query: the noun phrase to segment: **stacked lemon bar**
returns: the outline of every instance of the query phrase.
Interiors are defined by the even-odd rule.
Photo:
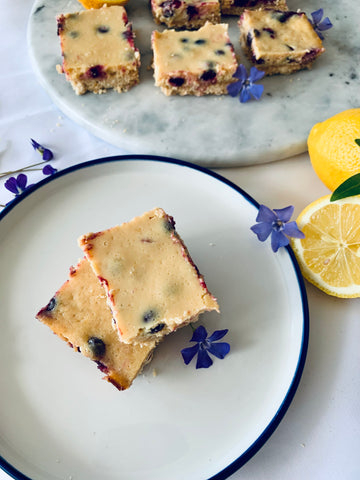
[[[218,303],[208,289],[204,280],[176,229],[174,220],[160,208],[156,208],[130,221],[103,231],[85,234],[78,241],[85,255],[76,266],[70,269],[70,276],[46,306],[39,311],[37,317],[73,348],[96,362],[106,379],[120,390],[127,389],[151,357],[156,346],[165,336],[190,323],[197,321],[200,314],[211,310],[219,311]]]

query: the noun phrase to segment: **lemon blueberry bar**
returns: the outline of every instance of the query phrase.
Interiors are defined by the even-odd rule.
[[[76,93],[80,95],[88,91],[96,93],[103,93],[108,89],[113,89],[120,93],[126,91],[139,82],[140,53],[134,44],[134,36],[131,23],[129,23],[125,9],[119,5],[97,9],[84,10],[76,13],[62,14],[57,17],[58,33],[60,40],[63,61],[61,66],[57,66],[58,73],[64,73],[67,79],[71,84]]]
[[[100,370],[105,374],[105,378],[120,390],[128,389],[145,364],[151,359],[155,343],[149,343],[143,346],[135,346],[122,343],[112,325],[112,315],[106,301],[106,296],[105,292],[85,257],[76,266],[71,268],[69,278],[56,293],[49,303],[37,313],[37,318],[49,327],[56,334],[73,348],[95,362]]]
[[[240,15],[246,9],[273,8],[279,10],[287,10],[288,8],[285,0],[220,0],[221,9],[221,13],[225,15]]]
[[[262,10],[245,10],[238,21],[240,32],[240,43],[249,60],[268,75],[277,74],[288,74],[303,69],[311,67],[316,58],[325,51],[322,42],[304,12],[299,12],[264,9]]]
[[[171,332],[196,320],[202,312],[214,310],[219,311],[218,303],[208,290],[203,277],[193,262],[185,245],[175,229],[175,221],[160,208],[156,208],[128,222],[100,232],[83,235],[79,240],[79,244],[84,251],[94,271],[107,292],[107,299],[121,339],[125,343],[141,343],[157,341]]]
[[[237,68],[237,62],[232,44],[229,38],[227,24],[212,24],[208,22],[197,31],[187,31],[179,32],[174,30],[154,31],[152,35],[153,61],[155,84],[167,95],[194,95],[199,96],[209,94],[214,94],[218,95],[227,93],[227,86],[234,81],[233,76]]]
[[[185,28],[189,30],[198,28],[204,25],[208,21],[215,24],[220,22],[220,5],[219,0],[151,0],[151,9],[155,22],[159,24],[164,24],[169,28],[179,29],[180,28]]]

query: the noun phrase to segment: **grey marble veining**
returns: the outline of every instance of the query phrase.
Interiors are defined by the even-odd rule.
[[[140,50],[142,63],[140,75],[140,84],[122,95],[112,91],[102,95],[88,94],[77,96],[64,76],[57,73],[55,65],[61,63],[60,45],[56,32],[56,14],[77,11],[83,7],[75,0],[36,0],[29,20],[28,37],[29,51],[36,74],[56,105],[70,118],[103,140],[134,153],[170,156],[210,167],[240,166],[279,160],[305,151],[308,133],[314,124],[340,111],[360,106],[360,31],[359,24],[360,4],[352,0],[324,1],[320,4],[315,1],[288,0],[290,9],[300,9],[309,14],[321,6],[334,25],[326,34],[324,44],[326,51],[315,63],[313,69],[286,76],[266,77],[260,81],[265,87],[262,99],[242,104],[236,99],[229,96],[183,97],[166,97],[154,84],[151,66],[152,57],[150,39],[152,30],[161,28],[154,24],[147,0],[130,0],[126,8],[136,34],[136,44]],[[230,36],[241,62],[248,66],[239,46],[239,33],[235,17],[223,17],[223,22],[229,23]]]

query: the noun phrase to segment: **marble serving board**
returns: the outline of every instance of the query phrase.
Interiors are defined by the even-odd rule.
[[[36,0],[29,19],[28,40],[30,55],[34,69],[41,83],[57,106],[70,118],[100,138],[131,153],[163,155],[185,160],[209,167],[241,166],[278,160],[306,151],[306,140],[311,127],[316,123],[340,111],[359,106],[360,78],[360,30],[359,25],[360,3],[353,0],[323,1],[321,6],[335,27],[327,31],[324,43],[326,51],[315,63],[313,69],[289,75],[266,77],[260,81],[264,86],[264,93],[260,101],[252,100],[244,104],[229,96],[183,97],[166,97],[154,84],[152,68],[151,33],[154,29],[163,30],[152,19],[148,0],[130,0],[126,8],[136,34],[136,43],[141,53],[140,84],[128,92],[120,94],[113,91],[100,95],[89,93],[78,97],[64,77],[56,72],[56,65],[61,63],[60,45],[56,32],[56,16],[61,13],[74,12],[83,8],[77,0]],[[229,24],[229,32],[240,62],[249,67],[241,51],[236,17],[223,17],[222,21]],[[316,1],[288,0],[288,7],[295,10],[301,8],[308,16],[320,6]]]

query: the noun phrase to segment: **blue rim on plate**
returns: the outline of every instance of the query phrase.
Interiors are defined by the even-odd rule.
[[[302,306],[303,320],[303,326],[300,352],[294,375],[287,392],[281,404],[271,420],[256,440],[250,445],[248,449],[235,460],[221,471],[206,480],[225,480],[239,469],[253,457],[267,441],[277,428],[288,409],[293,399],[299,384],[305,364],[308,346],[309,334],[309,311],[306,291],[304,281],[298,264],[294,254],[290,246],[286,247],[288,253],[294,269],[298,283]],[[78,170],[100,164],[133,160],[160,162],[182,166],[191,169],[199,171],[214,178],[230,187],[237,192],[258,209],[260,204],[242,189],[229,180],[205,167],[200,166],[181,160],[174,159],[166,157],[149,155],[123,155],[106,157],[81,163],[67,168],[47,177],[30,187],[18,197],[14,198],[0,213],[0,221],[17,205],[33,192],[48,183],[58,178]],[[17,480],[33,480],[19,471],[11,465],[0,454],[0,467],[9,475]]]

